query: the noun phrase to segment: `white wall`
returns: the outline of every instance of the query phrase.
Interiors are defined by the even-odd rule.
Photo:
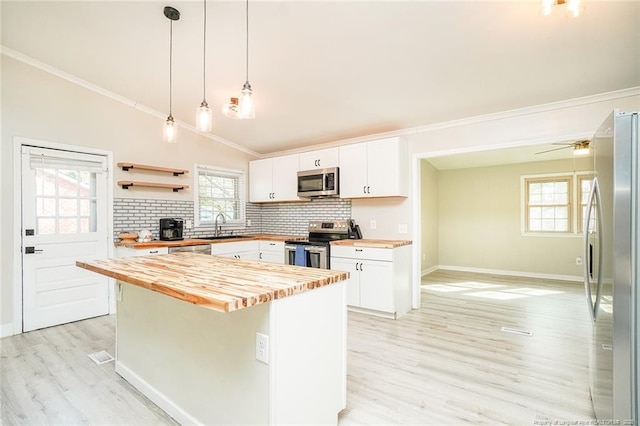
[[[2,55],[2,98],[1,169],[0,173],[3,214],[0,224],[0,249],[3,254],[0,263],[0,331],[5,335],[14,319],[13,305],[14,269],[17,254],[14,249],[14,205],[20,201],[14,199],[13,145],[15,136],[70,145],[113,151],[114,165],[118,162],[132,162],[192,170],[194,163],[202,163],[226,168],[248,170],[248,161],[254,158],[250,155],[181,128],[178,143],[172,146],[162,141],[162,120],[8,57]],[[175,193],[169,190],[122,189],[116,186],[115,181],[128,179],[175,182],[178,178],[156,174],[133,174],[116,169],[113,176],[114,186],[114,197],[184,200],[192,200],[193,194],[191,190]],[[191,172],[186,182],[193,189],[193,176]]]
[[[574,160],[558,160],[440,171],[438,175],[439,187],[439,261],[441,266],[466,269],[518,272],[527,275],[545,275],[579,280],[584,267],[576,265],[575,258],[584,256],[582,234],[554,236],[542,236],[522,235],[521,230],[522,199],[521,194],[521,175],[560,173],[592,170],[592,158],[581,158]]]
[[[420,194],[421,198],[420,205],[421,252],[421,273],[424,274],[434,270],[439,264],[439,204],[439,173],[428,161],[424,160],[420,162]]]

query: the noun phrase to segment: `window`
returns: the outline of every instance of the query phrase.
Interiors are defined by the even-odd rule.
[[[224,217],[227,225],[235,225],[244,226],[245,220],[245,175],[244,171],[222,169],[196,164],[195,169],[197,173],[195,196],[195,218],[196,226],[214,225],[216,216],[221,213]]]
[[[96,232],[96,174],[86,170],[51,168],[36,168],[36,234],[40,235],[47,234],[72,234]]]
[[[535,179],[526,179],[527,211],[527,232],[571,232],[571,219],[570,215],[571,205],[571,181],[570,177],[556,177],[558,178]]]
[[[593,172],[571,172],[549,175],[540,175],[522,176],[523,209],[522,230],[524,234],[540,235],[544,234],[553,235],[575,235],[583,232],[583,222],[585,218],[587,203],[593,177]]]

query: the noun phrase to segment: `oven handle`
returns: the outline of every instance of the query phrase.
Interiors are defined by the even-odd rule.
[[[324,253],[328,250],[327,249],[326,247],[313,246],[305,246],[305,251],[306,251],[314,253]]]

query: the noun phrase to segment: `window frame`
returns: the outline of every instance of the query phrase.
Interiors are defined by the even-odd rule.
[[[523,175],[520,176],[521,196],[520,208],[521,216],[521,236],[547,237],[582,237],[583,233],[582,214],[581,210],[582,206],[581,180],[596,177],[595,171],[574,171],[572,172],[562,172],[541,174]],[[528,182],[561,181],[563,180],[568,181],[568,187],[569,195],[568,202],[569,210],[568,214],[569,228],[567,231],[535,231],[529,230],[529,209],[528,200],[529,194]]]
[[[244,170],[230,169],[200,164],[194,164],[194,227],[209,227],[213,228],[215,225],[215,218],[210,220],[201,220],[200,213],[200,204],[201,200],[200,193],[200,179],[201,173],[213,174],[222,177],[239,179],[238,184],[238,205],[239,210],[237,219],[227,219],[223,226],[227,229],[244,229],[246,226],[246,173]],[[218,223],[219,227],[222,224]]]

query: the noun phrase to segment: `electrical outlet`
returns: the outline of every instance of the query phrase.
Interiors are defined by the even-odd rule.
[[[185,222],[185,226],[188,230],[189,229],[193,227],[193,221],[190,219],[186,219]]]
[[[576,257],[575,262],[576,260],[576,265],[581,265],[583,264],[583,260],[582,257],[578,256],[580,257]]]
[[[370,221],[370,229],[376,229],[377,225],[376,221],[375,219]]]
[[[246,226],[250,227],[252,223],[250,219],[248,219],[246,225]]]
[[[256,359],[261,362],[268,364],[269,362],[269,336],[256,332]]]
[[[398,233],[401,234],[407,234],[408,232],[408,225],[406,224],[399,224],[398,227]]]

